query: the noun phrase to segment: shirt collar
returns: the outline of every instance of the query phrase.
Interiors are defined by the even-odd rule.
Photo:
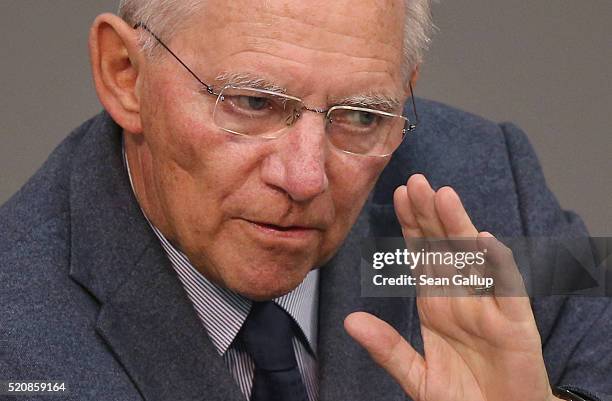
[[[231,345],[247,317],[253,301],[222,287],[209,280],[192,265],[187,256],[169,242],[161,232],[154,226],[141,208],[142,213],[159,240],[161,244],[189,297],[212,342],[219,354],[224,355]],[[314,356],[317,350],[318,312],[318,297],[319,269],[311,271],[297,288],[282,296],[273,300],[290,315],[301,329]],[[127,156],[123,145],[123,158],[132,190],[136,196],[134,189]]]

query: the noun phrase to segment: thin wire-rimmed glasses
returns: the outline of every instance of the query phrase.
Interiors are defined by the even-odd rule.
[[[133,29],[143,28],[166,50],[206,89],[206,93],[216,98],[213,113],[213,122],[220,129],[226,132],[244,137],[264,139],[276,139],[285,134],[292,125],[296,123],[305,110],[325,115],[325,126],[327,137],[333,146],[346,153],[362,156],[385,157],[393,153],[399,146],[408,132],[414,130],[418,121],[415,102],[410,85],[412,104],[416,123],[412,123],[406,116],[386,111],[348,105],[336,105],[325,110],[308,107],[300,98],[270,90],[234,85],[226,85],[217,92],[212,86],[204,82],[156,35],[144,23],[137,23]]]

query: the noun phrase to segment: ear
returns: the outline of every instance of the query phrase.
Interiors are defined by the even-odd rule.
[[[140,51],[138,41],[139,33],[119,17],[109,13],[97,16],[90,30],[89,44],[90,58],[95,88],[99,99],[106,110],[119,125],[127,132],[136,133],[142,132],[142,126],[140,118],[140,104],[138,90],[139,63],[143,57]]]

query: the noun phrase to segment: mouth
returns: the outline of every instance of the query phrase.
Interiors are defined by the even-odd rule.
[[[313,227],[297,225],[277,225],[272,223],[248,220],[244,220],[256,233],[269,238],[293,240],[300,240],[305,241],[313,239],[320,231],[319,229]]]
[[[310,228],[302,226],[282,226],[266,223],[256,222],[252,222],[252,223],[265,229],[278,230],[276,231],[286,232],[304,230],[312,230],[312,228]]]

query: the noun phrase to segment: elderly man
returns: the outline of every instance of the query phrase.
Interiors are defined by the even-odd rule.
[[[411,398],[416,401],[602,399],[612,394],[610,339],[612,308],[608,299],[542,298],[530,303],[527,297],[361,298],[359,288],[360,239],[370,236],[489,238],[494,235],[584,235],[583,225],[574,214],[562,212],[547,188],[525,136],[513,125],[497,125],[429,101],[412,102],[411,93],[431,27],[428,0],[314,1],[123,0],[120,16],[101,14],[91,27],[90,50],[95,87],[105,110],[71,134],[35,176],[0,210],[2,305],[0,379],[20,382],[33,380],[65,384],[52,394],[76,400],[394,400]]]

